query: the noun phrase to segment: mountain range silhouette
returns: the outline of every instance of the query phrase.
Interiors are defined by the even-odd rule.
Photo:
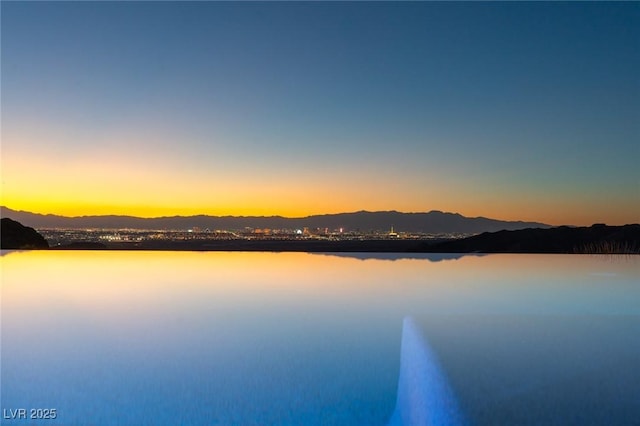
[[[0,212],[1,217],[9,217],[31,227],[43,229],[52,228],[151,229],[189,229],[194,227],[213,229],[238,230],[250,228],[291,229],[323,229],[327,228],[331,231],[341,228],[346,232],[351,231],[365,232],[376,231],[381,232],[388,231],[393,227],[396,232],[410,232],[440,234],[451,233],[470,234],[530,228],[548,228],[552,226],[543,223],[518,221],[505,221],[481,217],[466,217],[459,214],[439,211],[432,211],[424,213],[405,213],[394,211],[382,211],[374,212],[362,211],[350,213],[315,215],[298,218],[290,218],[279,216],[209,216],[205,215],[146,218],[113,215],[68,217],[48,214],[47,215],[15,210],[2,206]]]

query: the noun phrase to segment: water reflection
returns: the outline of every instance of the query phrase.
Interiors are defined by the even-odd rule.
[[[326,253],[321,252],[317,253],[310,253],[313,255],[332,256],[346,258],[350,258],[362,260],[387,260],[392,261],[408,259],[427,260],[433,262],[437,262],[449,260],[456,260],[461,258],[464,256],[485,256],[485,254],[465,253],[388,253],[366,252],[328,252]]]
[[[612,262],[592,256],[514,255],[469,256],[435,262],[433,257],[388,260],[298,253],[142,252],[39,252],[13,252],[2,256],[2,408],[58,408],[58,418],[46,424],[385,424],[394,409],[398,377],[402,318],[412,314],[438,354],[468,417],[478,424],[567,424],[578,418],[580,424],[630,424],[640,416],[636,395],[640,394],[640,319],[639,257]]]

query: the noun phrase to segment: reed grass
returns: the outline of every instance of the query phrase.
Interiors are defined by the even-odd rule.
[[[623,241],[599,241],[597,242],[587,243],[574,247],[574,253],[583,254],[640,254],[640,247],[635,242]]]

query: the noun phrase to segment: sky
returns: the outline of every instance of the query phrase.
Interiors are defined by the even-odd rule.
[[[509,220],[529,220],[555,224],[640,223],[640,18],[640,2],[512,3],[362,2],[1,2],[1,126],[2,205],[18,210],[68,215],[123,214],[147,217],[189,214],[302,216],[337,212],[393,210],[416,213],[437,210]]]

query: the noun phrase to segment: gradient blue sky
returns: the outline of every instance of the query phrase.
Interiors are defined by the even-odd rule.
[[[39,2],[1,2],[2,204],[13,208],[71,215],[113,213],[149,216],[172,214],[280,214],[288,216],[361,210],[427,211],[435,209],[506,219],[536,220],[554,224],[629,223],[640,219],[640,3],[431,3],[411,2],[391,3]]]

